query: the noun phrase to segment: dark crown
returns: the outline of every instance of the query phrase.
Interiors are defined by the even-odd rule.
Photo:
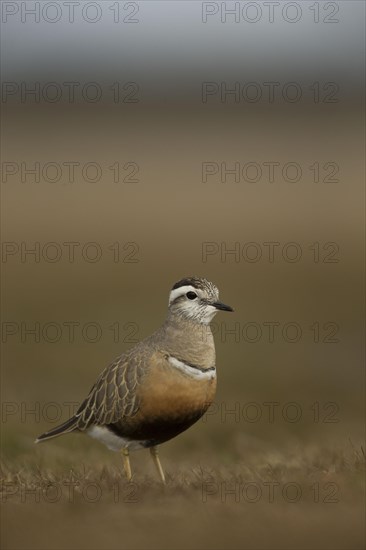
[[[186,277],[175,283],[173,287],[172,286],[172,290],[174,290],[180,287],[189,285],[194,287],[198,289],[204,289],[206,288],[208,283],[209,283],[206,279],[195,277]]]

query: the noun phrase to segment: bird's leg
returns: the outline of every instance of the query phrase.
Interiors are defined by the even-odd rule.
[[[127,447],[122,449],[122,454],[123,464],[126,476],[128,481],[131,481],[132,477],[130,462],[129,457],[129,451]]]
[[[154,446],[150,448],[150,451],[152,458],[157,470],[163,484],[166,484],[164,472],[159,459],[158,452],[158,447]]]

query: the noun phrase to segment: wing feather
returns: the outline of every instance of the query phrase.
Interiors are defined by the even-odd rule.
[[[128,354],[123,354],[103,371],[92,388],[88,396],[79,408],[76,414],[78,418],[77,427],[80,430],[85,430],[95,424],[102,425],[114,423],[135,415],[139,408],[139,401],[137,393],[138,385],[143,375],[142,361],[138,361],[137,358]]]

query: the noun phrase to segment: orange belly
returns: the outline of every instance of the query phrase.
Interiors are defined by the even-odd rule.
[[[140,407],[136,415],[130,418],[126,418],[110,427],[117,434],[135,440],[141,441],[145,447],[156,445],[172,438],[189,428],[193,424],[202,416],[213,401],[216,391],[216,376],[214,370],[211,377],[195,379],[169,368],[162,367],[154,369],[148,373],[139,392]]]

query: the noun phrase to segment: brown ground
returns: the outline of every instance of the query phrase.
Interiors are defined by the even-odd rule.
[[[163,489],[154,472],[147,452],[132,455],[132,465],[135,471],[133,482],[128,485],[121,470],[118,455],[109,453],[91,442],[72,436],[62,442],[39,446],[35,453],[23,454],[16,459],[3,461],[1,469],[2,505],[2,548],[12,550],[77,548],[84,549],[190,549],[203,548],[222,549],[321,549],[354,550],[364,548],[364,501],[363,486],[365,457],[363,449],[354,448],[351,441],[343,450],[300,449],[282,454],[251,450],[245,460],[234,461],[219,450],[208,456],[196,451],[177,454],[175,461],[169,459],[168,446],[161,453],[167,473],[167,486]]]

